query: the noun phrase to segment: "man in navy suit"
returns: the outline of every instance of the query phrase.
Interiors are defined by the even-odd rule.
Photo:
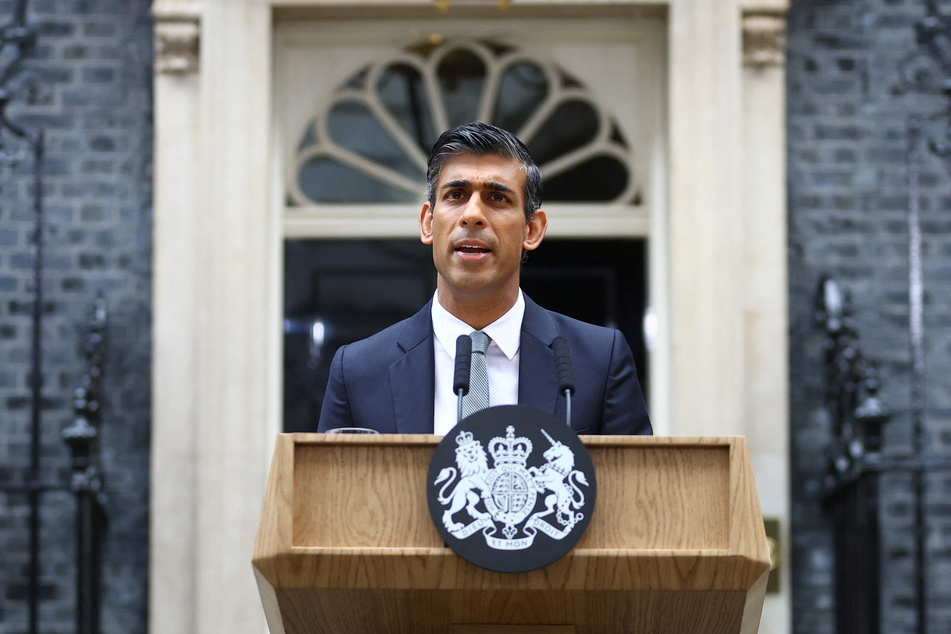
[[[519,275],[524,253],[540,246],[547,228],[547,217],[541,208],[541,175],[526,147],[510,132],[477,121],[444,132],[434,145],[427,172],[427,198],[419,218],[421,241],[432,246],[438,286],[434,298],[415,315],[366,339],[341,347],[335,354],[317,431],[359,426],[385,433],[447,433],[456,422],[456,399],[452,386],[456,336],[483,330],[491,338],[486,355],[491,405],[519,404],[533,406],[564,419],[566,399],[558,394],[552,341],[559,336],[566,337],[571,351],[576,390],[572,398],[572,426],[578,434],[650,434],[652,430],[629,346],[619,331],[587,324],[541,308],[519,290]]]

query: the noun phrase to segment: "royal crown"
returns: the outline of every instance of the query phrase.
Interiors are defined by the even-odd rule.
[[[457,435],[456,440],[457,444],[461,447],[467,445],[473,441],[473,434],[468,431],[462,431]]]
[[[523,467],[531,454],[533,448],[533,444],[528,438],[522,437],[515,438],[513,425],[506,428],[506,438],[496,437],[491,440],[489,444],[489,451],[493,457],[494,463],[496,468],[502,465],[517,465]]]
[[[455,450],[457,455],[465,455],[472,451],[477,447],[481,449],[481,444],[476,440],[474,438],[472,433],[467,431],[461,431],[456,437],[457,446]]]

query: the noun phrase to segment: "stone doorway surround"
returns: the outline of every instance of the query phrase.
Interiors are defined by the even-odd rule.
[[[432,0],[296,0],[155,0],[155,167],[150,623],[150,634],[260,633],[267,629],[249,561],[274,439],[280,429],[282,202],[276,187],[272,91],[274,18],[311,17],[321,10],[380,10],[393,17],[405,11],[436,10]],[[584,11],[604,17],[620,11],[647,10],[667,16],[667,178],[663,218],[651,227],[651,249],[661,249],[664,275],[652,278],[662,348],[651,368],[657,390],[652,415],[659,433],[682,435],[745,435],[749,440],[763,514],[781,520],[782,550],[788,552],[788,365],[786,245],[784,34],[787,0],[678,0],[656,1],[590,0]],[[779,595],[768,595],[760,632],[790,632],[788,564]],[[569,11],[567,3],[521,0],[510,11]]]

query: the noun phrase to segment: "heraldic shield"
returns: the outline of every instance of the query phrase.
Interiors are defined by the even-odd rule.
[[[589,524],[595,504],[596,482],[590,455],[573,430],[558,418],[531,407],[514,405],[484,409],[464,419],[451,430],[438,445],[430,464],[427,479],[428,504],[434,524],[448,546],[460,556],[476,565],[493,571],[513,573],[537,569],[555,561],[573,548]]]

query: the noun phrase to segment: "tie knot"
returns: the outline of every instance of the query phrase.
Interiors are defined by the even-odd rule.
[[[491,340],[487,334],[481,331],[474,331],[469,335],[472,340],[472,352],[483,353],[484,355]]]

